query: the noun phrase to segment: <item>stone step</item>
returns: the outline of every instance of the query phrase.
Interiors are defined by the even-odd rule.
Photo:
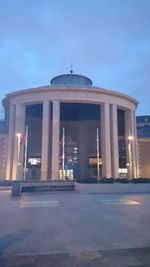
[[[53,185],[49,186],[45,185],[47,186],[42,185],[44,186],[35,186],[29,187],[25,186],[21,188],[23,189],[20,191],[25,192],[37,192],[41,191],[39,192],[44,191],[74,191],[75,189],[74,185],[70,186],[71,185],[67,186],[55,186]]]
[[[74,182],[69,182],[71,181],[65,182],[67,181],[63,182],[55,181],[50,182],[44,181],[46,182],[32,182],[20,181],[16,181],[12,183],[12,196],[16,197],[19,196],[24,192],[33,192],[56,191],[75,191]]]

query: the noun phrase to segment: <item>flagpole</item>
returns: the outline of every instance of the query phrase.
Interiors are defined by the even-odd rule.
[[[100,165],[99,156],[99,129],[97,128],[96,144],[97,152],[97,178],[99,182],[100,176],[100,170],[99,163]]]
[[[26,176],[27,162],[27,156],[28,142],[28,127],[26,124],[25,135],[25,143],[24,158],[24,180],[26,180]]]
[[[21,137],[21,133],[17,133],[17,165],[20,165],[20,147]]]
[[[65,172],[64,174],[65,170],[65,128],[63,127],[62,143],[62,173],[63,175],[62,176],[64,181],[64,176]]]

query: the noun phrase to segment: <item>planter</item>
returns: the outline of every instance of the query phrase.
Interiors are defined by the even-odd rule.
[[[86,184],[75,182],[75,190],[80,193],[102,193],[100,194],[107,193],[144,193],[150,193],[150,184],[134,184],[130,183],[124,184],[117,183],[111,184]]]

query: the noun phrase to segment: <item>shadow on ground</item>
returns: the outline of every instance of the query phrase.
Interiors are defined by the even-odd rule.
[[[99,250],[95,251],[85,251],[73,253],[69,254],[69,253],[54,254],[44,255],[17,256],[5,258],[3,257],[0,258],[0,267],[133,267],[150,267],[150,247],[146,248],[127,249],[113,250],[109,250],[103,251]]]
[[[0,238],[0,257],[2,257],[5,252],[5,250],[17,244],[18,243],[23,241],[26,237],[30,235],[31,231],[28,229],[23,229],[14,233],[8,234]],[[1,267],[1,263],[0,266]]]

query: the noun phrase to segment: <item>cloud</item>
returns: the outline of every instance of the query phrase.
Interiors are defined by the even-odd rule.
[[[93,79],[95,85],[113,90],[117,90],[138,98],[141,104],[138,110],[139,114],[150,113],[149,104],[147,100],[149,97],[149,88],[150,80],[149,76],[150,54],[150,37],[149,33],[150,17],[150,0],[87,0],[77,1],[63,0],[34,0],[30,1],[24,0],[21,1],[1,0],[0,22],[3,26],[0,30],[0,68],[1,74],[0,85],[1,89],[0,98],[4,97],[5,94],[15,89],[19,89],[23,88],[48,84],[50,79],[55,75],[68,72],[72,62],[75,72],[87,75]]]

